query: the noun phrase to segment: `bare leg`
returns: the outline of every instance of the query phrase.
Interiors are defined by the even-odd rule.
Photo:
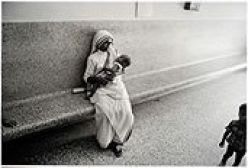
[[[225,166],[228,159],[233,155],[234,151],[232,147],[228,145],[226,152],[223,156],[223,157],[219,165],[220,166]]]
[[[235,161],[232,166],[238,166],[240,163],[242,159],[245,154],[245,152],[236,152],[235,159]]]

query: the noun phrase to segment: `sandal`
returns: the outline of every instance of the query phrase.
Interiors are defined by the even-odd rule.
[[[117,157],[121,157],[122,155],[122,145],[115,142],[111,142],[109,146],[108,145],[108,149],[111,149],[115,155]]]
[[[122,145],[117,145],[112,149],[113,151],[113,152],[117,158],[121,157],[122,155]]]

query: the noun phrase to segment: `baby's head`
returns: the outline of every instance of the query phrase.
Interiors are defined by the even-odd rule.
[[[239,120],[244,121],[246,120],[246,103],[245,103],[241,105],[240,104],[239,111]]]
[[[129,56],[127,55],[122,55],[115,59],[115,62],[117,62],[124,68],[128,67],[131,63],[131,60]]]

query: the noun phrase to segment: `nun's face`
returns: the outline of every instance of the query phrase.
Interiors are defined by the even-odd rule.
[[[106,52],[108,48],[111,43],[112,42],[106,42],[102,43],[99,47],[98,45],[98,49],[104,52]]]

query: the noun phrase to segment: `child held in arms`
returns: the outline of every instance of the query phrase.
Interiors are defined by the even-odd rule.
[[[92,97],[93,95],[99,87],[106,85],[109,81],[113,81],[114,77],[115,77],[120,74],[123,74],[125,72],[125,68],[129,66],[131,64],[131,60],[129,56],[125,55],[121,55],[114,60],[114,64],[112,68],[107,68],[105,67],[94,76],[97,78],[106,79],[106,81],[100,82],[103,84],[98,83],[97,80],[94,83],[93,81],[92,87],[88,90],[87,95],[87,97]]]

